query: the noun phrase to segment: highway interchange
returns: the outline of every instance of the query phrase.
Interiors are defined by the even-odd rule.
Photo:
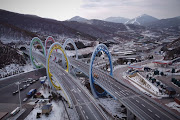
[[[99,75],[99,79],[95,79],[95,82],[109,93],[116,99],[118,100],[130,110],[136,116],[140,119],[157,120],[162,120],[160,119],[169,120],[174,120],[179,119],[179,117],[171,112],[160,106],[158,104],[151,100],[146,97],[140,93],[133,90],[127,85],[125,85],[122,83],[117,81],[117,80],[101,70],[96,68],[92,71]],[[95,108],[100,113],[94,112],[90,109],[88,111],[88,107],[82,110],[83,106],[81,105],[77,107],[76,107],[78,102],[81,103],[86,103],[85,101],[86,99],[84,98],[86,95],[79,94],[83,91],[80,86],[79,88],[75,81],[72,77],[68,77],[66,76],[71,76],[64,71],[65,70],[58,71],[62,67],[60,67],[54,64],[56,63],[50,63],[54,66],[51,66],[54,75],[58,78],[64,79],[58,82],[62,82],[64,86],[68,92],[72,100],[79,115],[79,117],[83,117],[83,119],[88,119],[92,117],[96,118],[98,114],[99,115],[104,117],[101,117],[99,118],[105,118],[100,111],[96,106]],[[72,65],[77,68],[83,72],[87,75],[89,74],[89,65],[78,60],[69,57],[70,63]],[[45,63],[45,58],[41,55],[34,53],[36,58],[39,58],[42,63]],[[88,116],[87,113],[89,113],[90,110],[92,114]],[[79,92],[80,93],[76,94],[75,94],[78,90]],[[57,66],[58,70],[54,70]],[[61,73],[65,74],[64,76],[59,73]],[[92,105],[94,104],[90,104],[88,105]],[[71,81],[70,83],[68,82]],[[75,86],[77,87],[72,87]],[[84,113],[85,115],[82,114]],[[84,117],[87,116],[89,117]]]
[[[71,99],[73,103],[73,106],[78,114],[80,120],[81,119],[88,120],[88,119],[95,120],[103,120],[107,119],[104,114],[95,102],[88,94],[82,87],[80,87],[74,78],[60,67],[57,63],[51,61],[50,64],[50,70],[52,73],[63,87],[68,95]],[[33,53],[33,56],[41,63],[45,65],[46,61],[46,60],[43,56],[39,54]]]

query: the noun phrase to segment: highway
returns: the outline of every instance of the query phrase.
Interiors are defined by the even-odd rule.
[[[22,106],[26,109],[25,113],[23,115],[23,120],[26,116],[26,115],[30,113],[32,109],[33,106],[25,104],[29,102],[29,100],[28,100],[25,102],[23,102],[23,99],[26,98],[26,94],[30,91],[29,90],[36,88],[37,90],[41,85],[40,81],[36,81],[35,83],[31,84],[30,83],[30,82],[23,83],[23,81],[27,81],[29,77],[33,79],[31,80],[40,79],[38,78],[46,75],[46,71],[44,68],[40,69],[24,73],[18,74],[8,77],[0,79],[0,96],[1,94],[0,101],[0,112],[8,112],[8,116],[7,114],[4,119],[1,120],[6,120],[10,115],[10,114],[15,108],[19,106],[19,95],[17,92],[14,96],[13,94],[17,89],[18,91],[18,87],[15,83],[19,81],[20,83],[21,81],[20,88],[22,88],[24,84],[25,85],[30,84],[30,86],[20,92]]]
[[[92,72],[98,74],[99,78],[94,80],[96,81],[95,82],[118,100],[132,112],[136,116],[140,119],[147,120],[176,120],[180,119],[177,115],[171,113],[163,108],[159,107],[157,104],[150,100],[145,97],[145,96],[138,92],[136,92],[126,85],[117,81],[117,80],[109,75],[103,71],[99,69],[94,67]],[[74,58],[69,58],[71,65],[72,65],[77,68],[84,73],[89,76],[89,65],[78,60],[72,59]]]
[[[55,78],[59,81],[65,90],[68,95],[71,99],[74,107],[78,115],[80,120],[89,120],[87,119],[96,120],[102,120],[106,119],[106,118],[99,107],[96,104],[94,99],[90,97],[86,91],[81,87],[80,86],[72,76],[64,70],[56,63],[52,61],[50,61],[50,70]],[[46,64],[46,60],[44,56],[37,53],[33,52],[33,56],[41,63],[45,66]]]

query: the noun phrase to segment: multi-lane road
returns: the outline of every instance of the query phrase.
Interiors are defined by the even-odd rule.
[[[24,88],[21,92],[20,90],[20,96],[22,104],[22,105],[26,105],[24,104],[28,102],[23,102],[23,99],[26,98],[26,93],[27,95],[28,91],[35,88],[38,89],[41,85],[40,81],[36,81],[36,82],[32,84],[31,85],[29,81],[25,83],[22,82],[28,80],[28,78],[32,78],[32,80],[39,79],[39,77],[47,75],[46,74],[46,72],[44,68],[41,69],[40,69],[28,72],[27,73],[23,73],[16,75],[1,79],[0,80],[0,112],[8,112],[9,114],[5,116],[4,120],[5,119],[6,119],[15,108],[19,106],[19,95],[17,92],[14,96],[13,93],[14,92],[18,90],[18,86],[14,83],[19,82],[21,82],[20,87],[21,88],[25,85],[30,84],[30,86],[25,89]],[[26,113],[28,113],[33,109],[28,107],[24,107],[22,108],[27,108],[25,112]],[[23,118],[26,117],[25,115]]]
[[[100,69],[94,68],[94,73],[98,74],[99,78],[94,80],[96,83],[111,94],[113,96],[123,104],[134,114],[139,118],[141,119],[148,120],[171,120],[176,120],[180,119],[180,117],[174,114],[155,103],[154,101],[149,99],[142,94],[138,92],[135,91],[128,86],[123,84],[123,83],[118,82],[117,80],[106,73]],[[72,65],[77,68],[83,72],[87,75],[89,75],[89,65],[86,64],[80,61],[76,60],[72,58],[69,58]]]
[[[106,118],[104,114],[100,108],[99,108],[94,99],[90,96],[88,92],[82,88],[74,78],[60,67],[59,65],[52,61],[50,61],[50,70],[53,75],[59,82],[66,92],[70,98],[73,104],[73,106],[78,114],[80,120],[82,119],[85,120],[89,120],[87,119],[94,120],[102,120],[106,119]],[[33,51],[33,56],[41,63],[45,66],[46,62],[46,61],[45,57],[41,55],[34,52]]]

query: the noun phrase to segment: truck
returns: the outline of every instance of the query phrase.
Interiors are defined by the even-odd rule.
[[[27,94],[27,98],[29,98],[33,96],[37,91],[36,89],[31,89]]]
[[[176,93],[175,89],[171,87],[166,87],[166,94],[170,95],[168,96],[170,97],[174,97],[172,96],[176,94]]]

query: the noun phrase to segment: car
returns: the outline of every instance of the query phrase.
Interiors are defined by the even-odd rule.
[[[24,97],[23,102],[26,102],[27,100],[27,98],[25,98]]]
[[[36,82],[36,80],[33,80],[33,82]]]
[[[32,80],[32,78],[28,78],[28,80]]]
[[[29,84],[25,85],[28,87],[31,85]]]
[[[13,92],[13,95],[17,94],[15,93],[17,92]]]
[[[27,83],[27,81],[23,81],[23,83]]]
[[[24,88],[20,88],[20,91],[24,90],[22,89]]]
[[[18,93],[20,91],[16,90],[15,93]]]
[[[33,82],[30,82],[30,84],[33,84]]]
[[[31,80],[26,80],[29,82],[31,82]]]
[[[25,85],[24,84],[23,89],[26,89],[27,87],[27,85]]]

